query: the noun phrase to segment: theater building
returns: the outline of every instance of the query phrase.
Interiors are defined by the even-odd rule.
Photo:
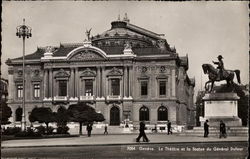
[[[58,46],[38,47],[34,53],[25,56],[25,77],[26,81],[25,96],[26,121],[29,121],[28,116],[34,107],[50,107],[54,112],[61,106],[67,107],[78,102],[86,102],[91,106],[104,115],[106,124],[114,125],[118,125],[125,120],[129,120],[135,124],[143,120],[150,124],[163,123],[169,120],[174,124],[181,125],[193,125],[195,122],[195,118],[193,98],[195,81],[189,77],[187,73],[188,67],[188,56],[179,56],[175,48],[171,47],[161,35],[134,25],[130,23],[128,18],[111,22],[111,29],[94,36],[87,35],[88,39],[81,43],[62,43]],[[8,67],[9,93],[8,103],[12,110],[12,119],[13,123],[17,124],[21,122],[23,89],[22,80],[22,57],[18,58],[8,59],[6,63]]]

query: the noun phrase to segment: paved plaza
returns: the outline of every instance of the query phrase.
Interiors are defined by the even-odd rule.
[[[85,135],[78,137],[59,138],[39,139],[29,139],[11,140],[3,141],[2,143],[2,147],[4,148],[31,147],[39,147],[66,146],[71,146],[104,145],[124,145],[137,144],[134,139],[139,135],[137,134],[125,134],[121,135],[92,135],[90,138]],[[231,137],[219,139],[218,137],[211,137],[205,138],[201,136],[181,136],[173,134],[174,135],[160,134],[149,134],[147,135],[150,141],[150,142],[146,144],[172,143],[184,143],[215,142],[228,142],[243,141],[247,141],[249,137]]]

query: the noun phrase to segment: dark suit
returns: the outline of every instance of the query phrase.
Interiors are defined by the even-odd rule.
[[[204,124],[204,137],[208,137],[209,131],[209,126],[207,120]]]
[[[226,138],[226,127],[225,123],[221,122],[220,125],[220,139],[222,137]]]
[[[146,135],[144,129],[145,131],[145,126],[144,122],[140,122],[140,130],[139,128],[140,133],[138,137],[136,138],[136,142],[139,142],[141,137],[143,137],[143,141],[149,142],[147,141],[149,141]]]
[[[91,124],[88,124],[87,127],[88,137],[92,136],[91,135],[92,128]]]
[[[168,122],[167,126],[168,132],[168,136],[170,132],[172,135],[171,127],[171,122]]]

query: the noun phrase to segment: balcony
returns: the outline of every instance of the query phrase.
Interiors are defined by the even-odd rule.
[[[47,98],[46,96],[43,100],[45,102],[51,102],[52,100],[52,98],[50,97]]]
[[[107,98],[107,101],[121,101],[122,99],[123,98],[119,95],[111,95],[107,96],[106,100]]]
[[[95,97],[93,96],[80,96],[80,101],[94,101],[95,99]]]
[[[66,96],[54,96],[54,98],[53,98],[55,102],[64,102],[68,100],[68,97]]]

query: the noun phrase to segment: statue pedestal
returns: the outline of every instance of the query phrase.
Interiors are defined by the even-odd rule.
[[[242,124],[241,120],[238,116],[238,101],[237,101],[239,98],[236,93],[208,93],[203,97],[204,103],[204,118],[209,120],[209,125],[212,126],[219,126],[220,120],[222,120],[226,125],[227,126],[242,126]]]

